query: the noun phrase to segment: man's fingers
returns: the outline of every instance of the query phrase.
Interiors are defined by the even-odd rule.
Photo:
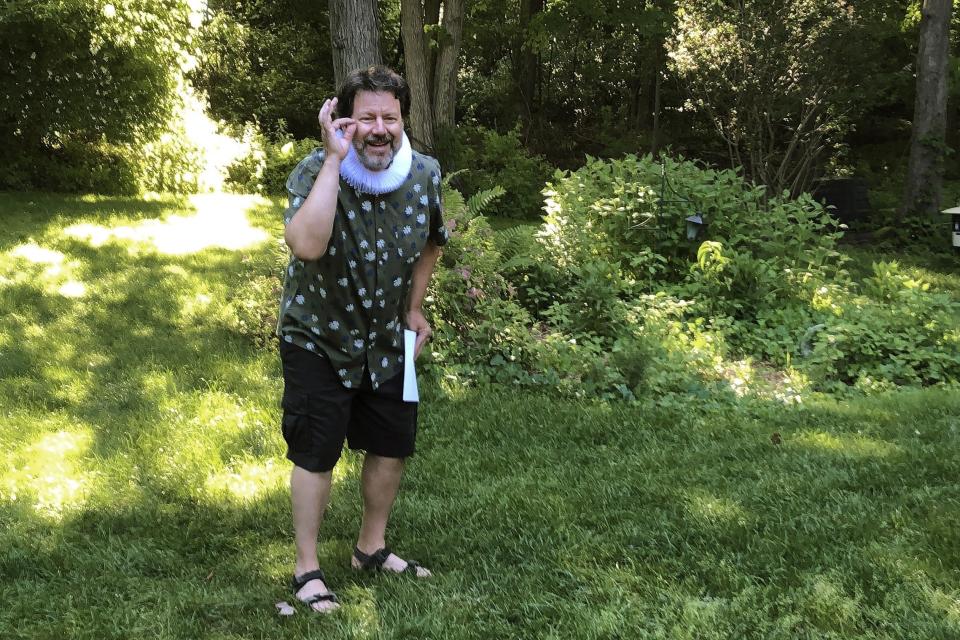
[[[351,118],[346,117],[344,118],[339,118],[336,120],[332,121],[332,126],[335,130],[338,129],[342,129],[348,126],[357,122]]]
[[[415,345],[415,359],[419,356],[423,346],[430,337],[431,332],[427,331],[423,331],[418,333]]]
[[[343,140],[345,144],[350,145],[356,131],[357,126],[355,122],[352,122],[344,128]]]

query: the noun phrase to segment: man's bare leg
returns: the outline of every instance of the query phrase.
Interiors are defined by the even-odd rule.
[[[361,474],[361,488],[363,500],[363,515],[357,546],[362,553],[371,554],[385,547],[385,533],[391,510],[398,492],[405,464],[405,459],[383,457],[367,453],[365,457]],[[391,553],[383,565],[384,569],[399,572],[407,568],[407,562]],[[418,566],[417,573],[418,577],[426,577],[431,574],[427,569]],[[360,568],[360,562],[354,557],[351,564],[355,568]]]
[[[319,569],[317,554],[317,539],[322,518],[328,502],[332,480],[332,471],[317,473],[308,471],[295,465],[291,474],[290,483],[296,554],[294,576],[300,576],[307,572]],[[299,599],[303,600],[315,595],[328,592],[328,587],[320,580],[310,580],[295,594]],[[339,607],[336,603],[325,601],[312,604],[313,608],[318,611],[329,611]]]

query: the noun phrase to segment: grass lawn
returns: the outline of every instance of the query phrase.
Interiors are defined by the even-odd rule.
[[[273,603],[286,599],[292,556],[284,451],[278,427],[279,362],[234,334],[223,304],[242,281],[250,256],[278,241],[280,215],[276,203],[244,196],[152,201],[0,193],[0,638],[630,638],[708,639],[713,638],[960,638],[960,393],[941,390],[915,391],[839,403],[825,398],[789,407],[752,400],[681,410],[561,401],[496,387],[468,389],[425,379],[419,445],[395,511],[390,542],[437,573],[430,581],[353,574],[347,565],[359,519],[358,458],[349,454],[337,469],[332,503],[322,532],[321,561],[344,606],[333,615],[276,616]]]

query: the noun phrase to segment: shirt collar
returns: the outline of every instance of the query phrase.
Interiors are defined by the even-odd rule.
[[[407,137],[404,132],[400,148],[396,153],[392,162],[387,168],[379,171],[372,171],[363,165],[351,143],[347,154],[340,166],[340,175],[353,188],[363,192],[378,195],[394,191],[406,181],[412,164],[412,153],[411,146]]]

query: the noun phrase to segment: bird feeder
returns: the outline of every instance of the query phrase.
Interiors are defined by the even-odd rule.
[[[951,222],[952,234],[952,245],[955,251],[960,252],[960,207],[955,207],[943,211],[943,213],[951,216],[952,218]]]
[[[688,240],[695,240],[703,228],[707,227],[705,222],[704,222],[702,214],[698,213],[699,214],[692,215],[685,218],[686,224],[686,236]]]

